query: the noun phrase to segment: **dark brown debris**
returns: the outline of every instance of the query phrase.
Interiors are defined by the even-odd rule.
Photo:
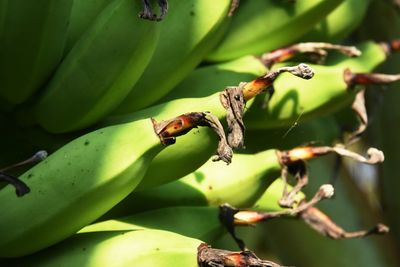
[[[158,5],[160,8],[160,14],[158,17],[153,11],[153,9],[149,1],[150,0],[142,0],[143,4],[143,10],[139,13],[139,17],[143,19],[154,21],[160,21],[164,18],[168,11],[168,1],[166,0],[157,0]]]
[[[211,128],[219,137],[219,142],[217,151],[217,155],[212,159],[215,161],[221,160],[229,164],[231,161],[233,153],[231,147],[228,145],[223,127],[217,117],[212,114],[208,112],[191,112],[179,116],[169,120],[158,122],[152,118],[152,121],[155,132],[159,137],[162,144],[166,145],[170,145],[176,143],[176,137],[183,135],[187,133],[194,128],[196,128],[199,126],[203,126]]]
[[[235,252],[226,250],[219,249],[215,249],[205,243],[201,243],[198,248],[197,261],[199,267],[278,267],[282,266],[273,262],[261,259],[256,256],[254,252],[248,250],[244,251]]]
[[[226,117],[228,128],[228,144],[234,149],[240,148],[244,148],[244,140],[245,126],[243,121],[243,117],[245,109],[245,101],[243,95],[243,87],[246,83],[240,83],[239,87],[227,87],[220,95],[220,101],[223,106],[227,111]]]

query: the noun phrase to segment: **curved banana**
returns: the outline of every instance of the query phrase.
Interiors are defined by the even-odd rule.
[[[102,11],[111,1],[105,0],[74,0],[73,4],[70,18],[65,50],[65,55],[69,52],[75,44],[91,25]]]
[[[62,62],[41,96],[33,106],[33,111],[38,123],[49,132],[58,133],[73,131],[89,126],[99,120],[121,102],[142,74],[152,55],[157,42],[158,32],[158,27],[156,23],[149,21],[142,20],[136,16],[141,7],[139,1],[123,0],[117,0],[112,2],[104,9]]]
[[[168,148],[157,156],[152,162],[151,166],[146,174],[146,178],[150,181],[159,181],[161,178],[164,182],[173,181],[190,173],[197,169],[208,160],[212,153],[211,147],[214,147],[215,138],[210,137],[211,131],[201,129],[196,133],[182,137],[182,144],[179,149],[174,149]],[[232,112],[228,112],[223,103],[224,97],[221,97],[221,93],[216,93],[202,98],[182,98],[171,101],[129,114],[111,117],[107,118],[103,123],[107,125],[132,121],[147,117],[153,117],[157,118],[161,115],[166,117],[177,112],[186,110],[189,108],[195,110],[199,108],[209,111],[221,120],[225,120],[228,116],[232,117]],[[247,101],[245,106],[249,107],[253,102],[252,97],[265,91],[265,89],[273,83],[274,79],[284,72],[289,72],[294,75],[306,79],[312,78],[313,72],[306,64],[300,64],[293,67],[287,67],[270,72],[257,79],[247,83],[242,83],[236,87],[226,89],[223,93],[231,92],[234,90],[238,90],[239,97],[232,98],[233,104],[243,106],[243,110],[235,113],[235,117],[239,113],[247,111],[244,107],[244,101]],[[202,142],[196,142],[197,138],[201,138]],[[241,93],[244,97],[240,97]],[[168,172],[164,171],[168,169]],[[177,167],[171,168],[173,166]]]
[[[337,7],[327,16],[315,26],[313,30],[312,30],[300,39],[304,41],[311,41],[338,42],[349,36],[362,22],[367,12],[368,7],[373,0],[345,0]]]
[[[157,45],[153,56],[149,64],[143,74],[120,105],[112,112],[115,114],[126,114],[147,107],[157,101],[188,75],[203,59],[206,54],[212,49],[221,38],[227,27],[228,19],[227,15],[230,4],[230,0],[219,0],[221,1],[207,0],[198,1],[196,0],[169,0],[169,7],[170,10],[165,20],[161,23],[160,40]]]
[[[257,98],[246,114],[245,118],[246,126],[250,129],[262,129],[287,126],[293,125],[299,119],[303,121],[319,116],[330,114],[351,103],[355,95],[355,91],[348,91],[349,86],[344,77],[344,73],[346,69],[356,72],[370,72],[380,64],[386,60],[387,56],[383,47],[379,44],[372,42],[364,42],[357,47],[362,51],[362,56],[355,58],[349,58],[344,55],[340,55],[333,59],[327,62],[326,66],[309,64],[316,72],[315,78],[305,82],[285,75],[276,80],[274,84],[275,92],[269,101],[267,106],[263,108],[265,101],[262,97]],[[282,66],[278,63],[275,67]]]
[[[339,5],[344,0],[320,0],[298,1],[288,3],[288,1],[260,0],[243,0],[233,17],[229,30],[222,41],[215,50],[210,53],[206,59],[210,61],[223,61],[230,60],[247,55],[257,55],[289,44],[295,41],[309,30]]]
[[[126,196],[138,185],[154,156],[164,148],[162,144],[173,144],[175,136],[182,135],[197,125],[197,113],[189,113],[167,122],[157,123],[148,119],[141,120],[130,123],[100,129],[80,137],[67,144],[43,161],[19,177],[29,186],[32,192],[15,202],[15,193],[11,186],[7,186],[0,190],[0,209],[2,213],[0,220],[0,257],[15,257],[32,253],[64,239],[103,214]]]
[[[18,0],[4,0],[0,2],[0,97],[12,104],[19,104],[25,101],[46,83],[60,62],[64,51],[69,19],[73,1],[71,0],[61,0],[57,1],[47,0],[30,1]]]
[[[139,211],[161,208],[161,207],[191,205],[189,206],[206,205],[218,205],[226,202],[237,207],[247,207],[251,206],[272,182],[280,175],[281,166],[275,149],[271,149],[255,154],[235,154],[235,159],[229,166],[222,166],[217,163],[209,161],[202,166],[197,170],[176,181],[171,182],[167,184],[145,190],[140,190],[141,185],[143,189],[143,184],[139,185],[137,189],[100,218],[103,220],[120,217],[135,213]],[[148,181],[143,180],[143,183],[148,183]]]
[[[56,266],[63,267],[71,266],[122,267],[128,266],[143,267],[157,266],[168,267],[184,266],[187,267],[198,267],[197,262],[197,248],[203,241],[166,231],[146,229],[137,229],[129,231],[109,231],[80,233],[50,248],[26,258],[19,259],[10,262],[7,266],[48,267],[52,267]]]
[[[259,77],[268,72],[268,70],[262,62],[257,58],[253,56],[245,56],[231,61],[200,67],[194,70],[181,82],[163,98],[159,102],[161,103],[180,98],[195,97],[204,97],[214,93],[220,92],[222,88],[232,85],[236,85],[244,81],[254,80],[255,78]]]
[[[142,212],[122,217],[114,217],[114,219],[99,222],[86,226],[77,233],[109,231],[124,231],[144,228],[149,229],[154,229],[170,231],[184,235],[189,237],[196,238],[208,243],[212,243],[226,233],[219,219],[219,208],[215,206],[191,206],[184,203],[185,206],[168,206],[161,208]]]

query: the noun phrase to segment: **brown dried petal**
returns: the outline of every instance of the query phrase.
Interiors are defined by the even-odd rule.
[[[281,266],[270,261],[263,260],[258,258],[253,252],[248,250],[244,251],[234,252],[226,250],[219,249],[215,249],[205,243],[201,243],[198,248],[197,261],[199,267],[256,267],[279,267]]]
[[[364,230],[352,232],[348,232],[336,224],[333,220],[320,210],[314,207],[310,207],[302,212],[300,216],[309,226],[321,234],[329,237],[333,239],[346,239],[363,237],[374,234],[384,234],[388,232],[389,228],[383,224],[379,224],[369,230]]]
[[[226,119],[228,126],[228,144],[234,149],[240,148],[244,148],[244,137],[245,127],[243,121],[243,116],[245,109],[245,101],[243,95],[243,87],[246,83],[240,83],[239,87],[227,87],[220,95],[220,101],[223,106],[227,111]]]

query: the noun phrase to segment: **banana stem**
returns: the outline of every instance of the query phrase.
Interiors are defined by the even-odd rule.
[[[240,2],[240,0],[231,0],[231,4],[228,14],[229,17],[233,16],[236,10],[239,6]]]
[[[254,80],[243,85],[243,96],[245,101],[247,101],[262,93],[268,89],[278,77],[281,74],[287,72],[292,74],[303,79],[311,79],[314,75],[314,71],[307,65],[302,63],[296,66],[288,67],[283,67],[276,69],[278,70],[273,70],[262,76]]]
[[[349,46],[337,45],[329,43],[319,42],[309,42],[305,43],[300,43],[296,44],[286,47],[274,50],[272,52],[266,53],[261,56],[261,62],[269,68],[276,63],[285,61],[301,53],[309,53],[317,56],[320,60],[325,58],[328,52],[325,50],[334,50],[351,57],[361,56],[361,51],[354,46]]]

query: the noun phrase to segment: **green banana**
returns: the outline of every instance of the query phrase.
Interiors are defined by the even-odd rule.
[[[139,1],[123,0],[117,0],[110,3],[101,13],[68,54],[59,67],[40,98],[34,104],[32,108],[37,122],[49,132],[58,133],[73,131],[89,126],[100,119],[122,101],[139,78],[150,60],[156,46],[159,28],[156,23],[138,18],[137,14],[141,7]]]
[[[197,248],[203,242],[197,239],[191,238],[171,232],[158,230],[144,229],[136,229],[129,231],[114,231],[92,232],[77,234],[55,246],[31,256],[6,263],[7,266],[46,267],[60,266],[58,267],[76,266],[87,267],[91,266],[102,267],[110,266],[119,267],[128,266],[143,267],[158,266],[173,267],[178,266],[193,267],[197,267]]]
[[[74,0],[71,13],[66,43],[65,53],[67,54],[72,48],[75,44],[90,26],[92,23],[101,12],[111,1],[105,0]]]
[[[300,38],[303,41],[316,41],[333,42],[337,42],[341,41],[347,37],[362,23],[363,19],[367,13],[368,7],[373,0],[345,0],[337,7],[327,16],[315,26],[313,30],[312,30],[304,36]]]
[[[136,190],[115,206],[100,219],[103,220],[124,216],[142,211],[171,206],[181,206],[185,205],[194,206],[217,205],[227,202],[237,207],[250,207],[273,181],[280,175],[281,166],[275,149],[271,149],[253,155],[239,154],[234,155],[235,159],[230,165],[226,166],[210,161],[206,163],[197,170],[176,181],[160,186],[145,190]]]
[[[210,206],[187,206],[174,206],[151,210],[131,215],[109,220],[103,221],[89,225],[80,230],[78,233],[96,232],[105,231],[124,231],[144,228],[171,231],[179,234],[198,239],[211,244],[216,240],[226,233],[219,219],[219,208]]]
[[[170,147],[162,152],[153,160],[149,169],[145,176],[148,181],[155,181],[158,185],[161,178],[165,182],[172,181],[184,176],[194,171],[207,161],[212,154],[211,147],[215,146],[215,138],[210,137],[211,131],[200,129],[195,135],[187,135],[182,137],[182,143],[184,144],[177,149]],[[220,93],[216,93],[202,98],[182,98],[171,101],[129,114],[110,117],[106,118],[102,123],[106,125],[122,123],[137,120],[142,118],[151,117],[157,118],[161,115],[166,117],[177,112],[186,110],[189,108],[193,110],[200,109],[209,111],[221,120],[226,118],[227,112],[220,100]],[[274,78],[270,80],[269,73],[264,76],[238,87],[238,89],[242,89],[243,97],[235,100],[239,102],[245,98],[247,107],[252,105],[254,95],[261,93],[267,87],[274,81],[271,81],[280,74],[273,72]],[[306,79],[312,77],[312,70],[303,64],[280,71],[288,71],[295,75],[301,76]],[[202,142],[196,142],[197,138],[201,138]],[[297,75],[292,71],[296,69]]]
[[[220,44],[205,58],[210,61],[225,61],[251,54],[256,55],[287,45],[293,42],[311,29],[315,24],[321,20],[339,5],[344,0],[320,0],[298,1],[291,3],[285,1],[263,0],[243,0],[237,11],[234,15],[229,30]]]
[[[330,115],[316,118],[303,123],[301,118],[291,126],[279,128],[264,129],[248,130],[246,133],[246,149],[242,152],[247,153],[255,153],[267,149],[274,148],[282,150],[285,150],[306,144],[313,143],[320,145],[331,145],[336,139],[340,138],[341,129],[334,116]]]
[[[188,113],[166,122],[157,123],[153,120],[145,119],[125,124],[103,128],[82,136],[65,145],[45,160],[23,174],[20,178],[31,188],[31,192],[22,198],[15,201],[15,193],[11,186],[7,186],[0,190],[0,209],[2,213],[0,220],[0,257],[14,257],[32,253],[64,239],[103,214],[130,193],[140,182],[154,156],[164,148],[162,144],[174,144],[174,137],[185,133],[197,125],[198,113]]]
[[[126,114],[149,106],[154,103],[162,97],[189,74],[203,59],[206,54],[216,45],[227,28],[228,19],[227,15],[230,4],[230,0],[219,0],[221,1],[207,0],[200,1],[194,0],[188,0],[184,1],[176,0],[171,0],[169,7],[170,11],[164,21],[161,23],[160,40],[157,45],[153,56],[149,64],[143,74],[120,105],[112,112],[115,114]]]
[[[367,13],[362,23],[357,31],[357,37],[364,39],[371,39],[379,41],[397,38],[400,36],[400,17],[398,11],[393,7],[391,3],[383,1],[372,0]],[[379,20],[375,19],[379,17]]]
[[[174,99],[190,97],[192,98],[197,97],[204,97],[214,93],[220,92],[224,88],[229,85],[236,85],[243,81],[252,80],[268,72],[268,70],[260,60],[253,56],[246,56],[230,61],[197,68],[193,71],[167,95],[158,102],[163,103]]]
[[[69,19],[73,1],[69,0],[54,1],[50,0],[27,1],[21,0],[2,0],[0,3],[0,97],[12,104],[19,104],[24,102],[47,82],[61,60],[64,51]]]
[[[309,64],[315,70],[316,76],[311,80],[306,82],[284,75],[276,80],[274,84],[275,92],[269,101],[267,107],[263,108],[265,102],[264,98],[258,97],[248,111],[245,118],[246,126],[250,129],[263,129],[277,127],[290,126],[298,120],[305,121],[315,117],[330,114],[350,104],[353,100],[356,91],[348,91],[349,86],[344,79],[344,72],[347,68],[354,72],[370,72],[380,64],[385,61],[387,57],[385,51],[381,45],[373,42],[364,42],[357,47],[362,51],[361,57],[353,58],[349,58],[344,55],[340,55],[335,58],[330,60],[326,66]],[[278,64],[273,66],[278,68],[282,64]]]

